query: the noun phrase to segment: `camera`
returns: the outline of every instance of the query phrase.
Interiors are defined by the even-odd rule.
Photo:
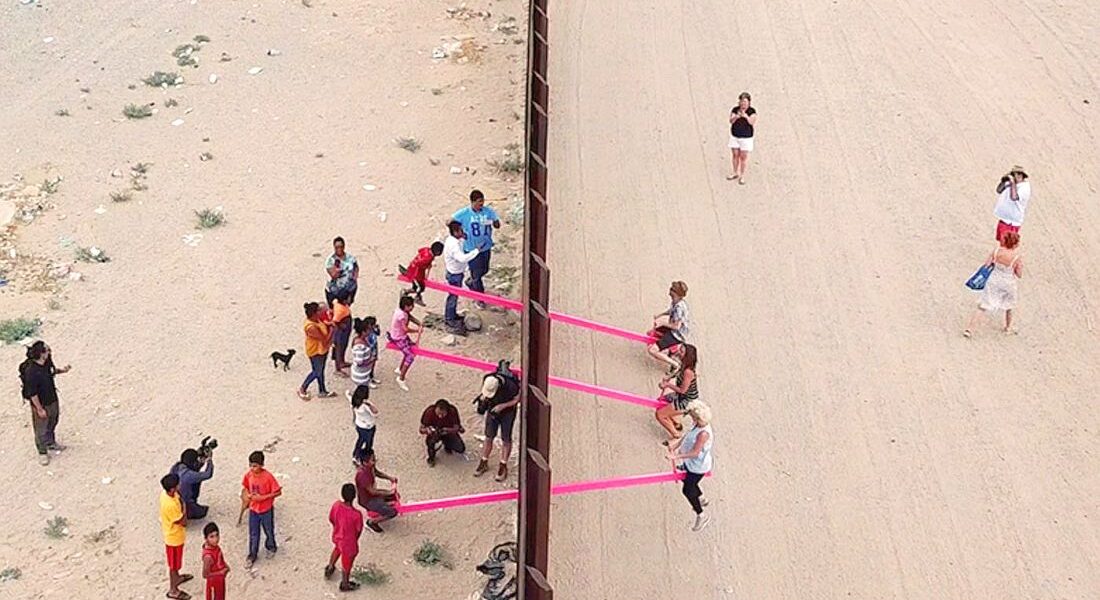
[[[217,448],[218,444],[218,440],[210,436],[206,436],[201,441],[197,451],[202,459],[208,459],[212,454],[213,450]]]

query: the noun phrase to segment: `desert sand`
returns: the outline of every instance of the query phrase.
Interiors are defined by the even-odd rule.
[[[483,189],[503,216],[516,207],[521,181],[492,167],[509,144],[522,143],[525,12],[520,1],[470,3],[469,11],[447,12],[460,3],[293,1],[269,3],[199,1],[66,3],[43,0],[36,5],[6,4],[0,8],[0,93],[5,109],[0,117],[0,184],[22,175],[17,189],[61,176],[57,192],[41,198],[53,207],[16,228],[11,282],[0,289],[1,317],[40,317],[59,364],[72,363],[73,372],[59,377],[62,416],[58,435],[70,448],[44,468],[35,461],[28,409],[19,402],[15,370],[24,350],[11,344],[0,349],[7,376],[0,378],[0,513],[0,569],[19,568],[21,578],[0,583],[4,598],[163,598],[167,585],[156,505],[160,476],[203,435],[217,436],[216,475],[202,490],[223,533],[233,598],[322,598],[337,591],[320,577],[330,546],[327,510],[353,472],[350,454],[354,433],[344,392],[351,382],[328,377],[339,398],[302,403],[293,392],[309,368],[302,355],[302,302],[322,299],[323,263],[335,235],[343,235],[363,266],[355,315],[377,314],[387,325],[399,293],[396,267],[444,232],[444,222],[474,188]],[[514,508],[498,505],[475,511],[423,514],[392,525],[383,536],[363,537],[360,564],[372,561],[392,576],[390,583],[366,593],[375,598],[466,597],[483,581],[473,569],[493,545],[514,535]],[[507,487],[471,474],[475,463],[448,456],[429,470],[416,428],[422,408],[442,396],[459,406],[471,435],[478,428],[470,403],[481,382],[477,374],[425,360],[414,365],[406,395],[392,383],[396,356],[385,352],[378,371],[385,383],[373,396],[381,411],[376,445],[382,469],[398,476],[403,498],[414,500]],[[280,555],[244,570],[247,527],[236,527],[238,492],[249,452],[267,445],[269,469],[281,477],[285,492],[276,505]],[[490,360],[518,355],[518,326],[489,312],[485,332],[459,342],[453,351]],[[501,284],[517,260],[521,228],[506,216],[494,264],[506,269],[489,284]],[[420,567],[411,561],[413,550],[429,537],[447,546],[454,569]],[[32,290],[43,268],[69,263],[83,280],[49,280],[56,293]],[[178,67],[171,51],[201,35],[209,38],[195,54],[199,67]],[[111,202],[110,193],[131,188],[130,167],[139,162],[152,164],[129,202]],[[198,231],[193,211],[221,206],[227,221],[220,228]],[[185,84],[164,90],[141,82],[156,70],[180,72]],[[184,570],[198,573],[201,523],[190,528]],[[73,263],[74,248],[95,245],[112,259],[105,264]],[[297,347],[291,372],[273,371],[268,353]],[[42,530],[56,515],[68,519],[69,537],[51,541]],[[121,111],[129,104],[155,103],[156,115],[127,121]],[[465,35],[471,37],[479,56],[464,61],[453,52]],[[415,136],[423,147],[410,154],[393,140]],[[428,293],[428,311],[442,312],[443,295]],[[441,347],[441,332],[428,332],[423,342]],[[183,588],[201,598],[200,581]],[[452,56],[432,58],[437,47]]]
[[[700,535],[689,532],[693,514],[675,486],[557,500],[553,517],[551,578],[562,598],[929,599],[1097,598],[1100,594],[1100,439],[1100,336],[1100,241],[1096,189],[1100,58],[1095,41],[1100,8],[1091,2],[647,2],[551,1],[550,257],[554,308],[642,331],[649,316],[666,307],[669,281],[686,280],[699,350],[701,395],[716,408],[716,477],[703,482],[715,521]],[[667,467],[657,443],[662,433],[646,409],[559,391],[554,397],[554,479],[651,472]],[[961,285],[994,246],[993,187],[1014,162],[1026,166],[1036,191],[1021,236],[1026,263],[1016,337],[1005,337],[990,325],[969,341],[959,335],[977,297]],[[655,395],[660,369],[630,343],[556,326],[554,374]],[[728,182],[727,116],[741,91],[751,91],[760,118],[745,187]]]

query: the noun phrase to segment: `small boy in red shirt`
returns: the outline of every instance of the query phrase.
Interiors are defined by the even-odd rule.
[[[330,509],[329,520],[333,527],[332,538],[334,546],[330,556],[330,560],[324,571],[324,577],[329,580],[335,572],[335,565],[337,558],[341,558],[342,578],[339,588],[342,591],[352,591],[360,588],[359,583],[349,579],[354,562],[359,550],[358,541],[363,529],[363,517],[359,510],[354,507],[353,502],[357,495],[356,485],[349,483],[342,485],[341,494],[342,501],[335,501]]]
[[[205,542],[202,547],[203,576],[206,580],[205,595],[206,600],[225,600],[226,596],[225,587],[225,578],[230,569],[224,559],[220,546],[220,534],[218,526],[213,521],[205,525],[203,532]]]
[[[417,254],[407,267],[399,266],[400,272],[411,280],[412,288],[406,292],[415,294],[416,303],[421,306],[425,305],[421,295],[425,288],[425,283],[435,257],[440,256],[444,249],[444,244],[440,242],[435,242],[429,247],[423,247],[418,250]]]

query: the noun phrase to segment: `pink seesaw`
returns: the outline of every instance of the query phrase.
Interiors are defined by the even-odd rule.
[[[666,404],[658,400],[631,393],[550,375],[547,382],[552,386],[595,395],[650,408],[658,408]],[[414,355],[434,360],[487,372],[495,371],[497,366],[490,362],[424,348],[415,344],[412,348]],[[390,342],[386,347],[391,350],[398,349]],[[513,367],[512,371],[521,376],[521,371]]]
[[[685,477],[685,473],[680,471],[653,474],[619,477],[553,485],[551,489],[551,495],[555,496],[632,487],[655,484],[680,481]],[[518,489],[504,490],[407,503],[398,507],[399,513],[403,514],[442,509],[465,507],[493,503],[512,501],[518,499]],[[711,473],[707,472],[706,477],[710,477]]]
[[[634,341],[649,344],[655,342],[656,338],[624,329],[555,311],[550,311],[551,320]],[[523,305],[520,301],[475,291],[441,282],[432,280],[427,280],[424,287],[482,302],[518,312],[523,312]],[[397,277],[399,281],[411,282],[405,275]]]

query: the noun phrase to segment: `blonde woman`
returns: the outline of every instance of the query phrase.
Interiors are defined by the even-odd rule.
[[[668,458],[678,464],[678,468],[685,471],[682,490],[683,495],[687,498],[697,517],[691,531],[699,532],[710,523],[710,517],[704,513],[704,508],[708,503],[703,498],[699,483],[704,476],[712,470],[712,455],[713,435],[711,427],[711,409],[705,402],[697,400],[689,403],[686,413],[693,419],[693,427],[681,439],[670,442]]]
[[[983,313],[1000,310],[1005,311],[1004,333],[1016,333],[1012,328],[1013,313],[1018,297],[1018,281],[1022,276],[1023,267],[1018,247],[1020,239],[1019,234],[1013,231],[1005,231],[1000,238],[1000,246],[991,253],[986,263],[994,266],[981,295],[978,310],[974,312],[963,334],[967,338],[971,337],[976,326]]]

